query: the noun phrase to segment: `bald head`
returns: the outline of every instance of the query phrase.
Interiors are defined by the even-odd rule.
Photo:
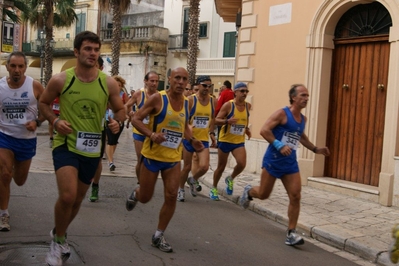
[[[186,69],[181,67],[178,67],[172,70],[170,75],[168,78],[171,90],[174,91],[181,93],[183,93],[188,83],[188,73]]]

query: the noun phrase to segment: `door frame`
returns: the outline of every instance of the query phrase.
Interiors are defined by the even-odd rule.
[[[326,143],[328,111],[328,107],[330,91],[330,84],[332,61],[332,55],[334,47],[334,31],[338,21],[345,12],[356,5],[370,2],[365,0],[353,2],[349,0],[344,1],[334,0],[332,1],[325,1],[320,7],[313,20],[307,40],[307,64],[306,83],[312,98],[309,105],[305,110],[305,114],[308,118],[312,118],[312,123],[309,123],[305,132],[316,144],[321,145]],[[395,174],[395,162],[393,158],[399,154],[399,132],[398,127],[399,121],[399,90],[391,89],[387,93],[382,162],[378,188],[379,192],[378,199],[379,203],[386,206],[394,205],[399,207],[399,174]],[[399,8],[395,0],[388,0],[386,1],[379,1],[389,12],[392,18],[392,22],[391,33],[389,37],[390,49],[389,69],[387,86],[391,88],[399,88],[399,75],[394,74],[399,72],[399,26]],[[308,182],[308,177],[323,177],[324,167],[324,157],[315,155],[306,149],[301,149],[298,159],[301,168],[302,182],[305,186]]]

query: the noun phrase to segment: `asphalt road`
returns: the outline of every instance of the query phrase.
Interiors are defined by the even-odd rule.
[[[136,180],[131,178],[115,177],[102,177],[100,184],[100,202],[92,203],[85,200],[78,215],[68,230],[68,240],[74,251],[68,265],[158,265],[319,265],[337,265],[344,266],[357,264],[306,241],[305,245],[297,247],[285,246],[285,228],[252,212],[244,210],[229,201],[212,202],[208,199],[206,187],[203,195],[193,198],[187,192],[186,197],[187,201],[183,203],[178,202],[177,210],[165,234],[166,240],[175,248],[173,253],[164,253],[151,246],[151,237],[156,228],[159,210],[163,201],[162,188],[162,181],[158,179],[155,197],[147,204],[138,204],[132,212],[127,212],[124,205],[126,196],[131,192]],[[49,241],[48,231],[54,226],[53,210],[57,192],[54,174],[31,174],[23,188],[12,184],[9,210],[11,218],[11,231],[0,233],[0,265],[42,265]],[[25,248],[36,248],[37,252],[18,264],[6,263],[7,254],[1,248],[14,245]]]

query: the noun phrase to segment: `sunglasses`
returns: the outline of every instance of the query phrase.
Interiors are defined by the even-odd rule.
[[[249,90],[241,89],[243,90],[238,90],[242,93],[249,93]]]
[[[214,85],[212,84],[210,84],[200,83],[200,85],[201,85],[205,88],[210,88]]]
[[[186,88],[184,89],[188,91],[189,90],[193,90],[190,88]]]

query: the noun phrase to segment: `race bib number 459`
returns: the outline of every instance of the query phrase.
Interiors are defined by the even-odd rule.
[[[76,148],[80,151],[91,153],[98,153],[100,152],[101,144],[101,133],[80,132],[80,130],[77,134]]]

